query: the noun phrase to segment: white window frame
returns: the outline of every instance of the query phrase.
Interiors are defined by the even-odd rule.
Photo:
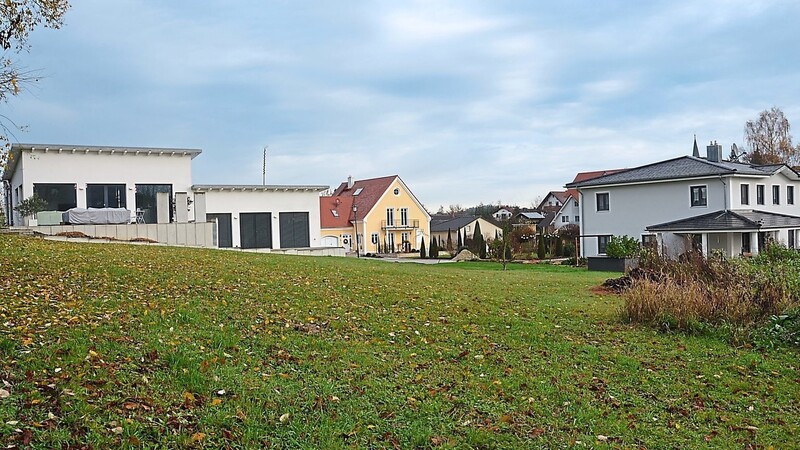
[[[599,255],[606,255],[607,247],[607,246],[610,242],[612,235],[602,235],[597,237],[597,250]],[[605,248],[601,249],[601,239],[605,239],[606,240],[605,244]]]
[[[786,198],[786,204],[789,205],[794,205],[794,194],[795,190],[793,185],[787,185],[786,188],[787,193]]]
[[[749,197],[750,189],[750,184],[748,183],[741,183],[740,186],[740,204],[743,205],[750,205],[750,195]]]
[[[772,185],[772,205],[780,205],[780,191],[781,193],[780,185]]]
[[[394,225],[394,209],[392,208],[387,208],[386,211],[386,215],[387,227],[393,227]]]
[[[765,197],[766,196],[765,189],[765,185],[763,184],[756,184],[756,205],[765,205],[766,200]],[[761,197],[759,200],[759,189],[761,192]]]
[[[400,208],[400,226],[408,226],[409,222],[408,213],[408,208]]]

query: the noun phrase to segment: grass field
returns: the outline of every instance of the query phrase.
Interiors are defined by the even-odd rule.
[[[222,448],[592,448],[788,448],[800,445],[800,361],[796,349],[761,350],[735,347],[719,337],[661,333],[620,323],[620,299],[591,291],[608,276],[569,267],[514,265],[505,273],[495,264],[460,263],[431,266],[338,258],[315,258],[115,244],[71,244],[2,235],[0,247],[0,446],[44,448],[189,447]]]

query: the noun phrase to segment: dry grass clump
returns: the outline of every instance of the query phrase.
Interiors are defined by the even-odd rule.
[[[727,258],[719,253],[705,259],[701,254],[691,254],[678,261],[665,260],[652,253],[641,258],[642,269],[649,272],[650,276],[636,278],[624,293],[623,317],[632,322],[647,323],[670,329],[691,330],[702,324],[717,324],[726,323],[741,326],[748,326],[800,304],[799,292],[800,276],[800,255],[794,251],[772,246],[763,254],[751,259]]]

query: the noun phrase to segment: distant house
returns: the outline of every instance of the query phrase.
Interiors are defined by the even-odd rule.
[[[545,214],[539,211],[523,211],[516,214],[512,219],[513,225],[515,228],[529,226],[533,226],[537,225],[545,218]]]
[[[759,252],[767,241],[773,241],[797,249],[800,226],[800,204],[796,197],[800,184],[800,174],[786,165],[755,165],[723,160],[722,146],[712,142],[707,148],[707,157],[683,156],[568,184],[580,192],[581,230],[581,255],[586,256],[604,255],[611,236],[629,235],[641,240],[643,244],[655,244],[670,256],[676,256],[694,247],[706,254],[717,249],[728,255]]]
[[[514,215],[513,208],[507,207],[502,207],[496,211],[492,214],[493,218],[498,221],[510,220]]]
[[[139,237],[172,244],[272,250],[277,249],[319,247],[320,243],[319,193],[329,187],[318,185],[192,185],[192,160],[202,153],[200,149],[28,144],[13,144],[10,150],[10,162],[2,174],[7,218],[13,226],[31,225],[34,219],[22,217],[13,209],[23,200],[36,194],[47,202],[47,210],[37,216],[37,231],[54,233],[75,229],[91,236],[109,236],[123,239]],[[105,210],[115,210],[113,222],[105,219]]]
[[[348,251],[358,250],[363,253],[392,252],[409,252],[418,248],[424,237],[427,242],[430,238],[430,216],[423,206],[398,175],[361,180],[354,180],[350,177],[333,191],[332,195],[319,197],[322,242],[324,246],[343,247]]]
[[[431,235],[437,242],[446,245],[448,233],[452,236],[451,237],[454,248],[458,243],[457,233],[461,233],[463,238],[464,234],[468,239],[472,239],[475,232],[475,227],[480,224],[481,235],[488,241],[494,239],[498,236],[502,236],[503,231],[499,223],[491,219],[483,218],[478,216],[467,215],[458,217],[440,216],[434,216],[431,221]]]

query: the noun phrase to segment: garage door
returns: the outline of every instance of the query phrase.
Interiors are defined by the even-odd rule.
[[[337,236],[325,236],[321,238],[321,246],[326,247],[338,247],[339,245]]]
[[[260,212],[258,213],[240,213],[239,219],[240,225],[240,232],[241,248],[245,249],[252,248],[272,248],[272,239],[271,220],[272,214],[269,212]]]
[[[232,236],[231,213],[217,213],[215,214],[207,214],[207,222],[217,222],[217,237],[218,247],[223,248],[232,248]]]
[[[307,212],[295,212],[283,213],[279,213],[280,231],[280,242],[281,248],[301,248],[310,246],[309,215]]]

